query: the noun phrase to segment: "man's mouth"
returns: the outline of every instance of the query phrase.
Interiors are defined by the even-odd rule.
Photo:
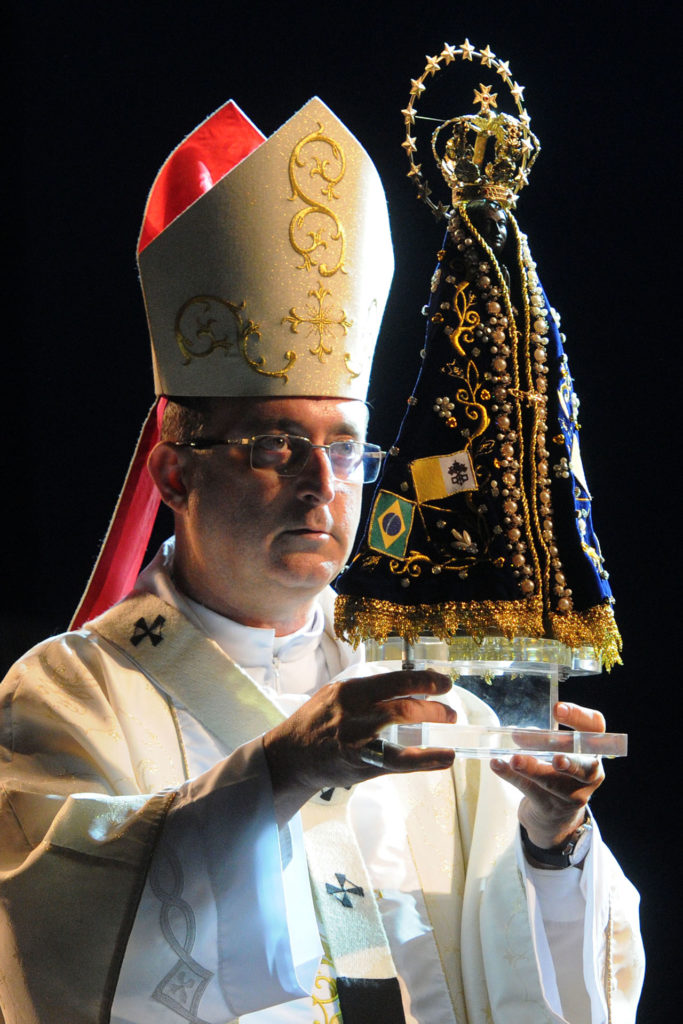
[[[331,526],[322,524],[318,525],[305,525],[292,527],[281,532],[285,535],[299,537],[303,539],[309,538],[312,540],[326,538],[331,535]]]
[[[284,532],[297,535],[325,535],[329,534],[329,530],[321,527],[300,527],[298,528],[293,528]]]

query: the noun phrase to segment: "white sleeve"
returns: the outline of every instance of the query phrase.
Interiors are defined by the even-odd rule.
[[[518,838],[518,863],[525,876],[536,955],[546,1000],[559,1021],[566,1020],[576,1024],[605,1024],[609,1021],[627,1024],[634,1021],[642,982],[644,959],[638,921],[638,895],[601,839],[594,820],[591,847],[581,867],[571,867],[558,871],[532,867],[526,860]]]
[[[306,995],[311,990],[322,951],[312,901],[298,815],[280,832],[275,823],[271,784],[260,738],[236,750],[227,760],[183,786],[168,813],[152,859],[118,981],[111,1018],[112,1024],[177,1024],[179,1018],[222,1024],[239,1015]]]

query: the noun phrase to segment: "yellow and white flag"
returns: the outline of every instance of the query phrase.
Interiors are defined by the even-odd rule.
[[[464,450],[459,452],[438,456],[432,456],[416,460],[410,464],[416,495],[418,503],[442,499],[459,492],[477,490],[477,482],[469,450]]]

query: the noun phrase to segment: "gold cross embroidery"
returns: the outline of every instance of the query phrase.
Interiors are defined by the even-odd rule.
[[[312,355],[317,355],[320,362],[324,362],[324,356],[332,354],[332,347],[324,344],[324,340],[330,335],[334,336],[334,328],[341,326],[344,336],[352,325],[352,321],[348,320],[344,311],[340,310],[336,320],[331,314],[333,309],[329,304],[324,306],[324,299],[332,293],[320,283],[317,289],[308,291],[308,295],[317,300],[317,309],[314,303],[307,303],[303,315],[297,312],[293,306],[290,310],[290,315],[283,318],[283,323],[290,322],[292,333],[298,333],[298,328],[303,324],[308,324],[310,328],[318,332],[319,340],[317,347],[308,349]]]

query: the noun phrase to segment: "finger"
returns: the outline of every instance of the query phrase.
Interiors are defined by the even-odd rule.
[[[457,712],[449,706],[439,701],[412,698],[408,697],[383,702],[375,706],[374,711],[379,720],[384,724],[410,724],[424,722],[428,722],[444,724],[454,724],[457,720]]]
[[[576,780],[583,785],[588,785],[604,778],[604,769],[600,758],[582,757],[569,757],[563,754],[553,756],[552,767],[556,773]]]
[[[530,755],[515,754],[510,760],[510,767],[513,772],[524,775],[541,784],[546,783],[553,785],[567,779],[581,782],[582,784],[589,783],[604,773],[600,759],[596,758],[569,757],[565,754],[556,754],[550,763],[538,759]]]
[[[587,794],[586,799],[604,780],[604,772],[601,762],[597,759],[591,759],[589,763],[576,759],[567,758],[566,755],[556,755],[551,763],[540,761],[529,755],[514,755],[508,763],[495,758],[490,765],[496,774],[510,782],[527,795],[535,793],[556,799],[574,801],[581,792]]]
[[[453,688],[450,676],[429,669],[425,670],[403,670],[352,679],[338,684],[345,703],[350,698],[354,703],[368,705],[398,697],[416,694],[434,695],[445,694]]]
[[[457,712],[449,706],[438,701],[409,698],[400,698],[375,704],[363,711],[348,715],[340,731],[343,742],[350,746],[361,746],[386,727],[396,724],[412,724],[427,723],[454,724],[457,720]]]
[[[567,726],[577,731],[596,732],[604,732],[606,728],[605,719],[601,712],[568,702],[560,702],[554,706],[554,716],[559,723]]]
[[[384,743],[384,770],[393,773],[401,773],[417,771],[427,771],[444,769],[450,767],[454,761],[455,753],[454,749],[438,748],[401,747],[393,744]]]

